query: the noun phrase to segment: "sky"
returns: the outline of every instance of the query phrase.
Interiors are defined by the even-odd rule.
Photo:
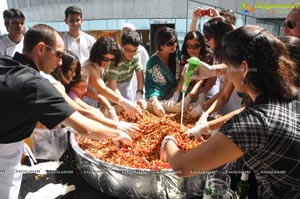
[[[1,1],[0,6],[0,28],[1,34],[7,33],[4,23],[3,18],[3,12],[6,8],[7,10],[7,4],[6,0],[0,0]]]

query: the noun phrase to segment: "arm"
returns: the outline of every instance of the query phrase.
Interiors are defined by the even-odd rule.
[[[234,143],[226,136],[220,132],[217,132],[215,135],[199,146],[190,151],[185,153],[178,148],[174,141],[169,141],[165,143],[165,149],[166,157],[171,167],[174,171],[178,171],[177,176],[191,176],[199,174],[192,171],[208,171],[216,168],[237,159],[243,155],[243,153],[239,147]]]
[[[122,96],[122,95],[118,88],[117,87],[117,81],[113,79],[109,79],[107,82],[107,86],[116,93],[121,96]]]
[[[137,89],[139,90],[143,90],[144,88],[144,77],[143,70],[138,70],[140,71],[136,71],[137,83]]]
[[[120,145],[120,142],[127,145],[131,145],[132,144],[132,140],[129,135],[117,129],[113,129],[99,123],[95,121],[89,119],[85,117],[78,112],[74,112],[74,113],[64,120],[62,123],[66,125],[70,126],[78,133],[83,136],[93,139],[98,139],[96,140],[111,138],[114,143],[118,146]]]
[[[208,114],[209,115],[221,109],[228,101],[234,89],[234,86],[231,81],[228,80],[228,78],[225,78],[225,81],[223,87],[222,87],[220,92],[217,94],[217,98],[214,98],[215,100],[216,101],[212,102],[208,109],[206,111]],[[205,104],[207,104],[207,105],[211,102]]]

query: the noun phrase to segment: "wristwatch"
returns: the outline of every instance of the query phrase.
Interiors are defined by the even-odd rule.
[[[136,92],[136,93],[140,93],[142,96],[144,93],[145,92],[141,89],[138,89]]]

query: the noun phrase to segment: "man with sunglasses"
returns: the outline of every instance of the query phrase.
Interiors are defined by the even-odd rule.
[[[300,38],[300,3],[297,3],[294,9],[290,10],[290,11],[287,16],[284,23],[284,32],[285,36],[293,36],[299,38]]]
[[[81,30],[81,25],[83,21],[82,15],[82,11],[79,7],[75,6],[69,6],[65,11],[65,20],[64,18],[65,23],[69,26],[69,31],[64,33],[62,36],[64,43],[66,49],[72,52],[76,55],[77,55],[79,59],[81,64],[88,59],[90,54],[90,50],[95,42],[96,40],[94,37],[82,31]]]
[[[95,139],[102,139],[111,138],[113,142],[118,146],[121,142],[126,145],[130,145],[132,141],[129,135],[119,130],[113,129],[85,117],[70,107],[58,91],[51,84],[48,80],[40,75],[40,71],[47,73],[52,72],[62,61],[61,57],[64,51],[64,43],[58,32],[49,26],[41,24],[37,24],[27,31],[24,38],[24,46],[22,54],[16,52],[13,58],[4,57],[0,58],[0,96],[1,100],[0,107],[0,171],[0,199],[17,199],[19,193],[22,177],[22,172],[20,172],[20,163],[22,154],[24,151],[24,144],[23,140],[31,135],[34,128],[39,121],[48,128],[52,129],[60,123],[71,127],[80,134]]]
[[[5,55],[12,56],[17,52],[22,53],[24,35],[25,31],[25,17],[24,15],[20,10],[12,8],[13,9],[4,10],[3,15],[4,22],[8,33],[7,35],[0,39],[0,55]]]

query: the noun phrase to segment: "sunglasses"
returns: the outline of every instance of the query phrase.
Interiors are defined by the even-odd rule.
[[[284,22],[283,26],[284,24],[284,27],[287,27],[289,29],[294,29],[297,24],[293,21],[292,20],[288,20],[290,21]]]
[[[108,61],[113,62],[115,61],[115,58],[110,58],[103,56],[102,57],[102,61],[106,62],[110,62]]]
[[[169,47],[174,46],[176,42],[177,44],[178,40],[176,38],[175,40],[166,42],[165,45]]]
[[[65,50],[61,51],[60,50],[56,50],[52,47],[48,45],[45,44],[45,46],[55,52],[55,54],[56,58],[57,58],[61,59],[65,52]]]
[[[201,47],[200,44],[187,44],[185,45],[187,49],[199,49]]]

